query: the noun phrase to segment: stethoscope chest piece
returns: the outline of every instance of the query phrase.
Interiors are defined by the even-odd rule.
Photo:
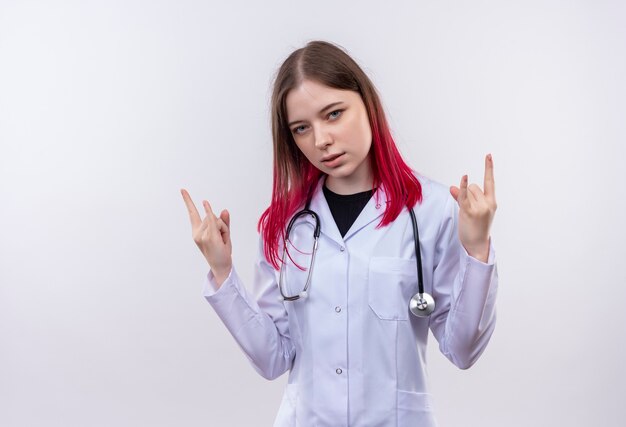
[[[412,314],[418,317],[427,317],[434,311],[435,307],[435,303],[433,298],[430,294],[426,293],[416,293],[411,299],[409,304],[409,308]]]

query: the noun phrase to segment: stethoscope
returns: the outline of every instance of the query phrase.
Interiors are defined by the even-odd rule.
[[[435,310],[435,302],[433,298],[430,294],[424,292],[421,255],[417,223],[413,209],[409,209],[411,217],[414,237],[418,280],[418,292],[411,299],[409,303],[409,308],[412,314],[418,317],[427,317]],[[293,301],[307,297],[310,284],[319,237],[321,229],[318,215],[313,211],[308,208],[311,200],[309,196],[304,209],[296,213],[289,222],[286,232],[286,240],[289,240],[291,229],[296,220],[301,216],[310,215],[315,219],[314,240],[311,261],[305,286],[299,294],[294,296],[288,296],[284,294],[282,285],[283,281],[283,273],[285,261],[285,250],[286,244],[283,246],[282,257],[279,279],[280,300]]]

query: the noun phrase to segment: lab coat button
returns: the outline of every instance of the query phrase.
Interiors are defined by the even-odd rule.
[[[335,310],[337,313],[341,312],[341,308],[340,306],[336,306],[335,309]]]
[[[336,371],[337,374],[341,374],[342,373],[342,369],[341,368],[337,368]]]
[[[340,251],[342,251],[342,253],[345,249],[345,247],[344,246],[340,246]]]

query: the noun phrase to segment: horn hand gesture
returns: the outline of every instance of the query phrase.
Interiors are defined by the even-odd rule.
[[[460,241],[469,255],[483,262],[487,262],[489,253],[490,237],[489,231],[497,208],[495,193],[495,187],[493,171],[493,160],[490,153],[485,158],[484,193],[477,184],[472,183],[468,187],[468,178],[465,174],[461,179],[460,187],[450,186],[450,193],[457,202],[459,206],[458,233]]]
[[[192,229],[192,237],[209,264],[217,282],[220,286],[230,273],[232,265],[232,246],[229,227],[230,221],[230,216],[228,210],[223,210],[218,218],[216,217],[208,201],[202,200],[206,215],[202,220],[189,194],[185,189],[181,189],[181,193],[189,213]]]

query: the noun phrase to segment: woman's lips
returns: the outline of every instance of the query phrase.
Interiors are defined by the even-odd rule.
[[[337,156],[333,158],[330,160],[323,161],[324,164],[329,167],[333,167],[337,166],[345,153],[342,153]]]

